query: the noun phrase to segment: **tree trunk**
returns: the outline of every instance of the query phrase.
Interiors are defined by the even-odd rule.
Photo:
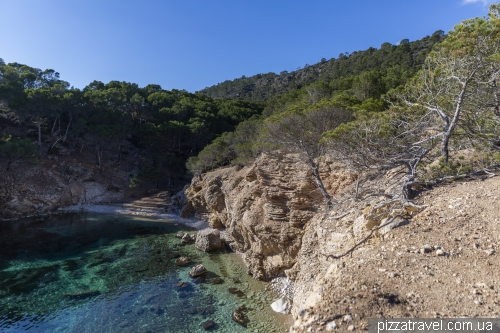
[[[319,165],[314,162],[311,158],[308,158],[308,163],[310,164],[316,184],[321,193],[325,199],[327,210],[331,209],[333,205],[331,199],[331,197],[326,190],[319,174]]]
[[[70,114],[70,119],[67,126],[63,139],[63,141],[64,143],[67,137],[67,133],[68,135],[69,129],[72,121],[72,117]]]
[[[37,121],[38,135],[38,152],[41,153],[42,146],[41,141],[41,119],[39,118],[38,117]]]
[[[57,118],[54,120],[53,126],[51,131],[51,135],[54,136],[54,133],[57,121],[59,117],[55,117]]]
[[[469,80],[465,82],[459,95],[453,118],[451,122],[444,132],[443,137],[441,143],[441,154],[444,158],[447,165],[448,164],[449,154],[449,142],[450,138],[453,133],[454,129],[456,126],[460,116],[461,111],[464,98],[469,81]]]
[[[99,170],[99,174],[102,175],[102,153],[100,149],[100,144],[96,145],[96,162],[98,166]]]

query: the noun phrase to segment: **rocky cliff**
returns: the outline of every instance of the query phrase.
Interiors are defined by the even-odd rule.
[[[182,212],[183,216],[195,216],[208,220],[213,227],[224,228],[232,240],[232,247],[242,253],[250,274],[256,278],[269,280],[279,276],[293,286],[293,305],[291,310],[295,321],[291,332],[313,332],[334,330],[349,331],[366,328],[368,317],[496,316],[495,304],[499,304],[496,281],[500,281],[500,274],[493,269],[499,262],[495,255],[499,236],[498,204],[500,185],[498,178],[487,180],[485,185],[475,179],[464,183],[457,182],[431,191],[424,190],[414,204],[404,204],[392,198],[399,188],[398,169],[379,176],[363,175],[363,181],[358,183],[356,175],[330,160],[326,159],[322,162],[322,177],[330,194],[335,195],[337,203],[333,210],[325,213],[322,198],[314,185],[310,172],[305,164],[296,159],[261,156],[250,167],[220,169],[197,177],[185,191],[187,202]],[[486,203],[479,204],[484,185],[488,194]],[[483,270],[479,273],[474,273],[475,266]]]
[[[307,165],[296,158],[264,156],[258,158],[253,165],[239,170],[235,167],[221,169],[196,177],[185,191],[187,203],[181,213],[181,217],[196,217],[208,220],[210,225],[215,228],[226,228],[228,234],[232,239],[234,249],[243,254],[249,271],[255,278],[268,280],[293,267],[297,261],[297,256],[302,246],[302,239],[308,223],[317,214],[323,210],[323,199],[313,180],[311,172]],[[333,194],[354,181],[354,175],[338,167],[331,160],[322,162],[321,171],[327,190]]]
[[[131,146],[122,148],[123,154],[120,161],[108,159],[100,170],[93,157],[89,152],[62,151],[57,155],[42,156],[36,165],[18,164],[7,171],[3,169],[0,177],[0,218],[8,218],[42,214],[49,214],[67,206],[108,202],[122,200],[126,197],[144,195],[144,189],[133,190],[128,188],[131,176],[137,171],[139,164],[138,152]]]

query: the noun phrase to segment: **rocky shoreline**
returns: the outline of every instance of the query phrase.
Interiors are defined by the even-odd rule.
[[[362,184],[357,184],[355,175],[325,158],[321,165],[321,176],[329,193],[337,198],[337,204],[333,210],[326,213],[321,205],[322,200],[315,188],[305,165],[299,162],[262,155],[250,166],[242,168],[229,167],[198,176],[184,192],[187,201],[180,215],[184,217],[194,216],[206,220],[213,228],[223,228],[234,241],[233,247],[241,254],[250,274],[255,278],[270,281],[270,286],[280,294],[281,300],[272,307],[278,310],[290,311],[295,321],[290,332],[351,331],[366,328],[368,317],[407,317],[496,315],[495,306],[481,307],[487,302],[477,294],[471,295],[472,305],[458,307],[453,311],[442,310],[453,307],[446,300],[449,295],[457,296],[469,293],[468,288],[479,290],[476,284],[493,286],[494,293],[488,293],[491,302],[497,302],[497,287],[491,277],[486,275],[480,279],[473,277],[470,269],[463,269],[471,263],[461,257],[460,228],[471,229],[464,234],[478,234],[474,230],[480,222],[482,230],[500,230],[500,222],[496,217],[498,213],[491,201],[500,199],[500,189],[498,177],[491,179],[470,179],[423,191],[413,204],[391,199],[401,186],[397,177],[398,169],[377,177],[370,177]],[[478,253],[484,247],[484,266],[495,267],[498,236],[484,236],[484,245],[478,243],[470,245]],[[480,198],[470,205],[460,205],[469,190],[479,193],[487,187],[490,194],[485,205],[480,205]],[[440,265],[455,265],[456,273],[435,271],[434,264],[422,264],[429,258],[449,261]],[[454,283],[443,288],[442,281],[455,280],[459,275],[468,276],[468,285]],[[422,289],[432,291],[424,302],[417,302],[412,295],[423,295]],[[436,239],[435,234],[444,239],[450,239],[449,233],[456,233],[450,245]],[[424,258],[406,257],[403,253],[417,253]],[[408,281],[417,281],[409,291]],[[388,259],[388,248],[395,257]],[[471,312],[471,306],[480,308]],[[453,221],[446,225],[441,221]],[[399,262],[392,267],[391,261]],[[444,277],[432,279],[440,274]],[[457,188],[463,188],[461,195]]]

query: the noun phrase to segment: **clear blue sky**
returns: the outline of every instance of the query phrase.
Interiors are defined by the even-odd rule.
[[[80,88],[95,80],[106,82],[117,80],[137,83],[141,86],[151,83],[159,84],[165,89],[184,89],[193,92],[229,79],[261,73],[291,71],[300,66],[316,63],[322,58],[338,57],[339,53],[366,49],[371,46],[378,48],[384,42],[395,44],[405,38],[412,40],[419,39],[440,29],[446,32],[462,20],[487,14],[487,0],[316,0],[305,1],[287,0],[156,0],[0,0],[0,57],[7,62],[18,62],[42,69],[51,68],[61,73],[61,78]]]

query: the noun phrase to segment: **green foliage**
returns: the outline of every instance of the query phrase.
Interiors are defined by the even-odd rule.
[[[363,51],[356,51],[350,54],[341,54],[337,59],[333,58],[327,61],[323,59],[318,63],[290,73],[284,71],[278,75],[274,73],[260,74],[250,77],[246,77],[224,82],[204,89],[199,92],[215,98],[241,98],[254,101],[263,100],[270,100],[275,96],[285,94],[290,91],[297,90],[317,82],[324,82],[330,85],[333,91],[340,91],[352,89],[354,81],[361,81],[356,83],[356,89],[362,99],[370,97],[379,98],[382,90],[386,91],[402,84],[416,73],[435,44],[441,42],[444,38],[444,33],[440,29],[432,35],[413,42],[404,39],[398,46],[385,43],[378,49],[372,47]],[[359,75],[366,72],[371,73],[360,79]]]
[[[0,162],[3,168],[8,170],[17,162],[24,161],[30,163],[35,163],[37,160],[37,149],[35,144],[31,140],[9,136],[4,138],[0,138]]]

